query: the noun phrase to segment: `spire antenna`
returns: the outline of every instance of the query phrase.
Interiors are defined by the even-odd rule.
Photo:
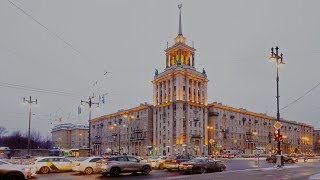
[[[179,29],[178,36],[183,36],[182,32],[182,28],[181,15],[182,3],[180,3],[179,5],[178,3],[179,13]]]

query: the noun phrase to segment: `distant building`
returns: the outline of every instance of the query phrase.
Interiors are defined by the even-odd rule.
[[[51,132],[52,135],[52,139],[54,147],[58,147],[62,149],[73,149],[77,148],[88,147],[89,133],[88,134],[89,129],[89,126],[83,125],[77,125],[69,123],[64,123],[66,124],[61,124],[54,127]]]

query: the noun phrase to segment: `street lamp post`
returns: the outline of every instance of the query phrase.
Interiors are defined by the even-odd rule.
[[[212,142],[213,140],[210,132],[213,130],[213,126],[209,126],[207,127],[208,131],[208,143],[207,141],[208,147],[208,155],[209,153],[209,148],[210,150],[212,155]],[[210,145],[210,149],[209,147]]]
[[[121,136],[120,138],[121,133],[120,135],[121,131],[121,129],[120,129],[122,125],[122,127],[126,127],[126,125],[124,124],[122,124],[122,119],[119,119],[118,124],[116,124],[115,122],[114,127],[117,127],[118,125],[118,144],[119,144],[118,148],[118,152],[119,154],[117,155],[120,155],[121,147],[120,148],[121,140]]]
[[[125,118],[126,118],[128,123],[126,124],[128,124],[127,131],[128,138],[127,139],[128,142],[127,143],[128,154],[130,154],[129,150],[130,144],[129,137],[130,139],[130,129],[129,128],[131,127],[129,127],[131,123],[131,120],[134,120],[135,117],[134,116],[129,114],[125,114],[124,117]]]
[[[277,97],[276,95],[277,101],[277,119],[278,123],[280,121],[280,117],[279,102],[279,97],[280,99],[279,92],[279,65],[281,65],[286,64],[283,61],[283,56],[282,52],[279,56],[278,50],[279,52],[279,48],[278,46],[275,48],[271,47],[271,55],[270,59],[274,59],[276,62],[276,75],[277,93]],[[281,144],[280,140],[277,141],[278,149],[278,154],[281,155]],[[278,131],[279,137],[281,136],[280,133],[280,128]],[[275,53],[274,51],[275,49]]]
[[[92,102],[92,100],[94,97],[95,96],[90,96],[88,101],[85,101],[81,100],[81,106],[83,106],[83,103],[87,103],[89,106],[89,139],[88,143],[90,144],[88,144],[89,150],[88,155],[90,158],[91,154],[91,111],[92,111],[91,109],[92,105],[97,104],[98,108],[99,106],[99,102],[97,103]]]
[[[29,103],[29,118],[28,133],[28,147],[27,156],[25,157],[30,158],[30,137],[31,121],[31,108],[33,103],[37,104],[37,99],[34,101],[33,101],[31,96],[30,95],[29,100],[27,100],[24,98],[23,97],[23,102],[25,103]]]

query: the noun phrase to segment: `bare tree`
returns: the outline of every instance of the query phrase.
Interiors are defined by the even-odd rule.
[[[6,128],[2,126],[0,126],[0,138],[6,134],[7,132]]]

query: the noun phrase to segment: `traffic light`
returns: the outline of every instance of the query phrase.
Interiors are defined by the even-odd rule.
[[[279,141],[279,132],[280,131],[276,130],[274,132],[274,139],[275,141]]]

